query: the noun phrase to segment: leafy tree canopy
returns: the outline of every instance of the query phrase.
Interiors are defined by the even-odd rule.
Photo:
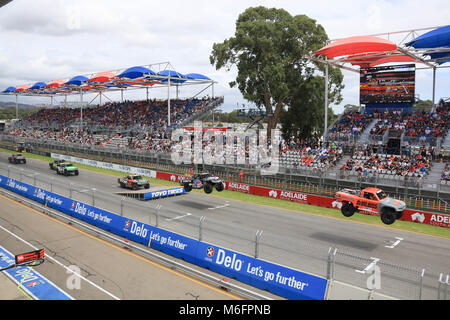
[[[317,73],[323,73],[326,65],[309,60],[309,55],[324,46],[328,38],[323,27],[314,20],[304,15],[293,16],[283,9],[269,8],[260,6],[247,8],[237,19],[235,35],[221,43],[214,43],[210,58],[210,62],[218,69],[225,68],[228,72],[232,67],[236,67],[238,72],[236,80],[230,83],[231,87],[238,87],[244,98],[274,116],[268,119],[268,136],[271,129],[275,128],[279,120],[284,106],[293,106],[288,110],[296,110],[295,105],[307,103],[302,100],[309,100],[315,96],[320,97],[318,82],[324,82],[323,77],[318,77]],[[330,102],[340,98],[342,75],[339,69],[330,67]],[[306,92],[310,95],[306,97],[301,94]],[[305,91],[308,86],[312,93]],[[322,110],[325,103],[322,98]],[[324,91],[324,83],[321,90]]]

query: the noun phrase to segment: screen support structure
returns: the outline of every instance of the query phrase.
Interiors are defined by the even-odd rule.
[[[323,142],[325,143],[327,138],[328,122],[328,89],[329,75],[328,70],[329,66],[326,58],[325,69],[325,100],[324,115],[325,113],[324,120],[324,127]]]
[[[432,91],[433,89],[432,96],[432,104],[434,108],[435,105],[435,100],[436,84],[436,68],[434,65],[433,70],[433,86]]]
[[[170,76],[169,74],[168,81],[168,127],[172,126],[171,125],[171,121],[170,116],[171,116],[170,103]]]

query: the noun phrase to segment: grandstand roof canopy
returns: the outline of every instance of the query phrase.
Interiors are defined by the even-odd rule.
[[[209,85],[217,83],[208,77],[197,73],[189,73],[185,75],[173,70],[169,62],[165,62],[142,66],[138,66],[110,71],[98,72],[49,81],[42,81],[30,84],[23,84],[19,86],[11,86],[0,92],[0,94],[5,95],[38,96],[52,96],[104,92],[122,90],[138,89],[154,87],[161,87],[205,84]]]
[[[346,63],[356,66],[367,68],[382,64],[394,62],[411,62],[424,64],[428,68],[437,68],[444,63],[450,61],[450,26],[443,27],[427,28],[433,30],[414,38],[409,42],[397,44],[387,39],[381,37],[381,35],[357,36],[334,40],[329,43],[324,47],[314,52],[313,60],[330,63],[341,68],[359,72],[351,67],[345,67]],[[398,33],[409,33],[407,37],[415,34],[420,29],[397,32]],[[319,56],[325,56],[327,61],[320,59]]]

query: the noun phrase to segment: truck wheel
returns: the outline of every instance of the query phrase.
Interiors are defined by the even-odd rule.
[[[147,183],[144,187],[145,189],[149,189],[150,187],[149,183],[148,185]]]
[[[341,213],[346,217],[350,217],[355,213],[355,209],[353,205],[348,203],[346,203],[342,205],[341,209]]]
[[[67,176],[68,174],[67,170],[64,170],[64,176]]]
[[[188,183],[185,183],[184,186],[185,191],[188,192],[192,191],[192,185]]]
[[[137,190],[137,185],[135,184],[133,184],[132,187],[133,190]]]
[[[75,172],[75,176],[78,176],[79,175],[79,171],[77,169]]]
[[[215,185],[217,191],[220,192],[224,190],[224,186],[222,182],[220,183],[219,183]]]
[[[213,185],[210,183],[205,183],[204,188],[205,193],[208,194],[212,193],[213,189]]]
[[[391,209],[386,209],[388,210],[384,210],[381,215],[381,219],[383,223],[389,225],[395,222],[396,218],[396,216],[395,212]]]
[[[26,160],[24,158],[23,163],[24,164],[26,164]]]

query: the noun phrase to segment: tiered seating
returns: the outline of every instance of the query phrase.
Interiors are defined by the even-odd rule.
[[[330,148],[331,149],[319,149],[297,150],[292,150],[286,151],[281,154],[280,161],[283,167],[303,169],[309,168],[315,170],[324,170],[335,166],[342,157],[342,150],[340,148],[336,151]]]
[[[450,185],[450,167],[448,161],[442,171],[441,178],[440,177],[441,184],[448,185]]]
[[[100,127],[106,127],[123,130],[132,129],[143,129],[155,131],[166,131],[168,110],[167,109],[167,101],[158,100],[154,100],[115,102],[109,102],[101,106],[83,108],[83,120],[84,124],[87,128]],[[20,120],[17,125],[22,127],[49,128],[57,127],[62,128],[66,127],[78,121],[81,117],[81,110],[72,108],[55,108],[51,109],[43,109],[31,115]],[[180,124],[194,114],[206,108],[211,99],[200,99],[175,100],[171,100],[171,126]]]
[[[350,135],[358,136],[366,129],[373,119],[373,115],[365,113],[361,113],[357,111],[352,111],[344,114],[341,117],[329,130],[329,137],[332,139],[344,137],[348,137]]]
[[[370,175],[376,175],[380,178],[391,179],[397,180],[404,177],[419,178],[423,178],[429,174],[432,165],[431,158],[426,149],[422,149],[421,153],[409,156],[403,155],[378,154],[356,153],[341,167],[341,171],[345,174],[363,177],[367,177]]]
[[[442,104],[436,108],[435,112],[415,112],[411,114],[402,114],[399,112],[386,112],[382,114],[375,114],[375,117],[380,119],[371,130],[370,134],[373,140],[380,140],[380,136],[384,135],[385,131],[389,131],[389,137],[399,137],[403,136],[403,140],[408,142],[410,144],[423,144],[427,143],[432,145],[436,145],[436,139],[443,139],[447,134],[450,123],[450,104]]]

